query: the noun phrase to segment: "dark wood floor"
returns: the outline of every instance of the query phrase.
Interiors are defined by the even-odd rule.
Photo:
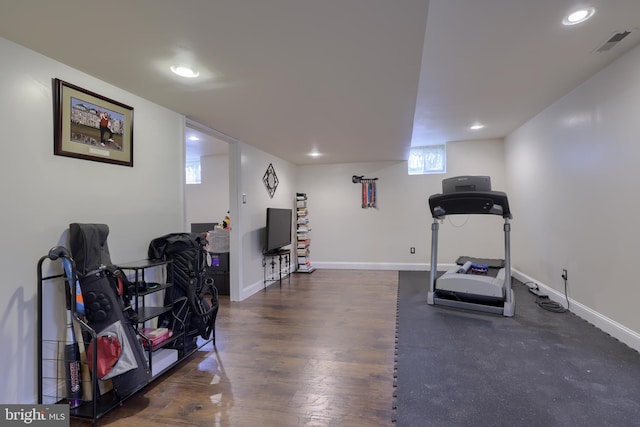
[[[217,324],[217,346],[208,345],[100,420],[99,426],[211,426],[266,427],[329,426],[352,427],[391,426],[393,375],[398,273],[393,271],[317,270],[311,274],[293,274],[290,284],[285,280],[280,288],[277,283],[241,302],[230,303],[228,297],[221,297],[221,307]],[[87,426],[91,424],[72,421],[72,426]]]

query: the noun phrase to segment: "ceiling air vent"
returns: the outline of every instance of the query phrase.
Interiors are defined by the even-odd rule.
[[[594,52],[598,53],[607,51],[611,49],[630,34],[630,31],[623,31],[619,32],[616,32],[603,44],[594,51]]]

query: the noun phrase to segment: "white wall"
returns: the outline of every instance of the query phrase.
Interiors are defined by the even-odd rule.
[[[640,112],[640,47],[631,51],[542,112],[508,137],[506,144],[507,181],[512,207],[519,217],[514,221],[513,236],[514,267],[550,289],[558,297],[565,293],[561,272],[564,267],[568,270],[568,292],[574,311],[633,347],[640,350],[640,318],[637,307],[640,300],[640,290],[636,268],[640,230],[637,214],[640,210],[640,201],[634,189],[640,180],[639,158]]]
[[[201,158],[201,184],[192,184],[186,185],[186,209],[187,225],[194,223],[203,223],[216,222],[221,223],[230,207],[229,202],[229,155],[214,155]]]
[[[27,403],[36,401],[36,263],[53,246],[66,243],[68,224],[75,222],[107,223],[110,227],[109,248],[114,263],[146,258],[149,240],[165,233],[182,229],[184,222],[183,207],[184,117],[31,51],[0,38],[0,57],[4,58],[0,72],[0,120],[3,136],[3,153],[0,157],[0,193],[3,201],[0,225],[3,239],[0,249],[0,269],[3,275],[0,290],[0,337],[2,344],[0,355],[0,377],[4,380],[0,392],[0,403]],[[58,78],[134,107],[134,164],[132,168],[53,155],[53,117],[52,78]],[[55,321],[64,320],[61,283],[47,286],[44,322],[48,327]],[[45,274],[60,272],[58,264],[47,266]],[[56,338],[56,330],[47,330]]]
[[[232,226],[231,237],[231,271],[230,280],[231,300],[242,300],[263,288],[263,275],[262,256],[264,245],[266,218],[266,207],[287,208],[294,209],[296,171],[296,167],[292,164],[241,142],[234,142],[230,147],[231,220]],[[279,183],[273,198],[270,198],[262,179],[270,163],[273,164]],[[246,203],[242,202],[242,196],[246,194]]]
[[[427,269],[430,263],[431,227],[432,220],[428,204],[428,196],[441,192],[441,179],[461,175],[491,175],[493,190],[505,190],[503,140],[489,140],[469,142],[452,142],[447,145],[447,174],[420,175],[408,176],[406,162],[389,162],[299,166],[295,192],[307,192],[311,234],[311,261],[315,267],[386,269]],[[459,255],[504,259],[504,243],[501,217],[458,215],[448,217],[440,227],[438,264],[453,264]],[[361,185],[352,183],[352,175],[377,178],[378,208],[361,208]],[[416,247],[416,254],[410,254],[410,247]]]

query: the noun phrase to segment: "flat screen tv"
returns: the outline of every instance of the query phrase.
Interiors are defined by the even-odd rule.
[[[292,209],[274,208],[267,208],[266,223],[266,237],[265,252],[274,252],[292,243]]]

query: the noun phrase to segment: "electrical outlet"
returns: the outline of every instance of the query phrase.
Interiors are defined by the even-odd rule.
[[[563,269],[562,272],[562,279],[566,281],[568,278],[567,269]]]
[[[415,254],[415,247],[410,247],[410,252],[411,254]]]

